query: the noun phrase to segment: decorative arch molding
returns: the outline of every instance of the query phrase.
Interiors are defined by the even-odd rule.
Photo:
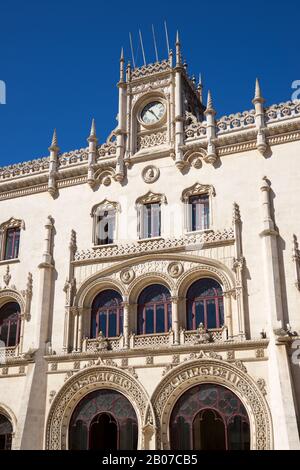
[[[154,203],[158,203],[167,204],[167,199],[165,195],[164,194],[154,193],[152,191],[148,191],[145,195],[139,197],[136,201],[136,205],[137,207],[144,204]]]
[[[195,184],[183,190],[182,195],[182,201],[187,202],[189,197],[192,196],[204,194],[208,194],[210,196],[215,196],[216,194],[215,189],[213,185],[205,184],[201,184],[197,182]]]
[[[144,289],[150,285],[155,284],[161,284],[165,286],[170,292],[173,296],[176,288],[175,284],[170,277],[162,273],[153,272],[149,272],[139,276],[131,285],[128,291],[128,295],[129,303],[133,303],[133,304],[137,303],[138,298],[140,294]]]
[[[196,150],[192,149],[188,150],[184,153],[184,160],[190,165],[197,169],[201,168],[202,164],[202,160],[206,160],[207,155],[207,151],[204,149],[200,148]]]
[[[251,450],[271,450],[273,446],[272,420],[268,405],[263,395],[254,381],[247,373],[235,365],[216,359],[207,358],[203,352],[198,359],[193,359],[173,368],[164,378],[155,390],[151,398],[155,414],[155,418],[157,423],[156,448],[166,450],[170,449],[170,441],[169,426],[171,413],[178,399],[189,389],[195,385],[203,383],[211,383],[220,385],[226,387],[236,394],[246,408],[250,422]]]
[[[13,217],[11,217],[11,218],[1,224],[0,225],[0,232],[7,230],[9,228],[20,228],[24,230],[25,228],[25,224],[23,220],[21,219],[17,219]]]
[[[21,315],[24,315],[25,311],[26,301],[22,294],[16,290],[11,288],[3,288],[5,289],[0,289],[0,308],[7,303],[12,302],[16,302],[19,304],[21,311]]]
[[[153,408],[147,393],[140,383],[133,377],[124,371],[114,367],[100,364],[95,366],[90,367],[72,376],[63,386],[56,396],[51,406],[47,420],[46,433],[46,449],[53,450],[63,450],[68,448],[68,429],[70,420],[73,412],[78,403],[88,394],[92,391],[102,389],[113,389],[123,394],[130,402],[135,410],[137,417],[139,430],[138,449],[145,448],[145,438],[140,438],[150,426],[155,433],[155,418]]]
[[[95,296],[102,291],[108,289],[112,289],[118,292],[124,297],[127,293],[122,283],[118,280],[105,277],[99,275],[99,273],[96,273],[85,280],[85,281],[79,288],[74,302],[74,306],[81,308],[85,308],[89,309]]]
[[[120,204],[117,202],[107,200],[109,199],[105,199],[102,201],[94,205],[91,210],[91,217],[94,217],[98,209],[103,211],[114,210],[120,212]]]
[[[223,265],[222,267],[210,264],[206,264],[199,263],[199,265],[183,273],[179,278],[177,282],[177,289],[179,297],[185,297],[188,289],[194,281],[206,277],[212,278],[213,279],[220,283],[223,290],[223,292],[229,292],[235,290],[235,283],[232,276],[228,272],[227,268]]]
[[[211,277],[221,283],[225,291],[230,291],[235,288],[235,281],[234,276],[227,266],[220,262],[211,258],[180,254],[162,254],[143,255],[136,259],[124,260],[95,273],[87,278],[80,286],[77,292],[74,302],[74,306],[81,307],[89,307],[91,299],[101,290],[108,288],[116,289],[124,296],[132,295],[133,289],[137,287],[140,282],[145,286],[151,283],[151,279],[162,283],[172,291],[179,290],[181,295],[186,292],[190,284],[195,280],[205,276]],[[138,276],[133,276],[128,284],[122,280],[122,274],[124,270],[135,272],[135,265],[141,265],[150,262],[156,262],[171,263],[175,261],[183,263],[193,262],[198,265],[190,269],[185,270],[175,281],[170,274],[165,274],[160,271],[156,272],[152,271]],[[121,279],[115,278],[108,277],[121,272]]]
[[[7,406],[0,402],[0,414],[4,415],[10,422],[12,426],[13,430],[13,434],[15,433],[17,425],[17,420],[15,415],[11,409]]]

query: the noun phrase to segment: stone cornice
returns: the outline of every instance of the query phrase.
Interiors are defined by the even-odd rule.
[[[0,168],[0,200],[9,199],[47,191],[48,187],[49,167],[49,157],[43,157],[34,160],[10,165]],[[257,149],[257,133],[254,110],[222,117],[216,121],[217,134],[214,143],[218,157]],[[263,131],[265,135],[266,143],[270,146],[292,142],[300,140],[300,101],[288,102],[270,106],[264,110],[265,127]],[[88,148],[82,148],[58,155],[58,166],[56,174],[57,189],[87,183],[88,165]],[[99,183],[103,182],[101,174],[107,172],[110,177],[114,177],[114,170],[117,164],[116,152],[115,131],[113,131],[106,142],[98,146],[94,170],[99,176]],[[191,123],[185,126],[186,139],[182,149],[187,152],[206,149],[208,144],[206,132],[206,121],[197,121],[196,117],[190,116]],[[172,145],[148,149],[144,149],[125,161],[128,166],[139,161],[150,161],[156,158],[173,156],[174,150]],[[143,67],[139,72],[140,78],[133,79],[132,86],[140,80],[148,79],[147,73],[152,68],[148,65],[144,76]],[[171,73],[174,69],[166,65],[167,69],[160,69],[160,65],[154,64],[160,74]]]

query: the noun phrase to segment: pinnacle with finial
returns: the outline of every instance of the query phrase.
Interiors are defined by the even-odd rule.
[[[58,151],[59,149],[57,141],[57,133],[55,128],[54,130],[52,140],[50,147],[49,146],[49,151]]]
[[[212,91],[208,90],[207,101],[207,109],[213,109],[213,103],[212,99],[211,92]]]
[[[202,79],[202,75],[200,72],[199,75],[198,88],[202,87],[203,85]]]
[[[179,31],[177,29],[176,36],[176,45],[179,45],[180,43],[179,35]]]
[[[90,134],[87,140],[88,140],[88,142],[96,141],[97,140],[96,133],[96,129],[95,120],[93,117],[91,127]]]
[[[255,89],[255,94],[254,98],[252,102],[255,104],[256,102],[259,103],[259,102],[263,103],[265,101],[263,97],[262,96],[259,80],[260,79],[256,78]]]
[[[122,46],[121,51],[120,61],[123,61],[124,63],[124,50]]]

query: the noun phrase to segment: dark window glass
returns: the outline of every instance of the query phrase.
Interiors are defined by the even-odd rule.
[[[218,328],[222,327],[224,323],[223,300],[223,294],[222,289],[219,283],[212,279],[205,278],[199,280],[192,284],[187,293],[187,328],[190,330],[195,330],[201,322],[206,328]]]
[[[11,422],[9,421],[7,417],[1,414],[0,415],[0,450],[9,450],[11,449],[12,437],[13,430]]]
[[[197,196],[192,196],[189,198],[190,220],[191,225],[189,229],[192,231],[209,229],[209,199],[208,195],[199,195]]]
[[[15,346],[19,343],[20,329],[20,321],[21,323],[20,314],[20,308],[18,304],[14,302],[10,302],[1,307],[0,312],[0,340],[3,341],[6,347],[11,347]]]
[[[120,294],[113,290],[107,290],[98,294],[94,300],[92,306],[91,331],[91,338],[96,338],[101,331],[104,337],[114,337],[119,336],[123,331],[123,313],[122,298]]]
[[[235,394],[226,388],[220,385],[208,384],[201,384],[191,388],[180,397],[173,408],[170,421],[170,429],[171,449],[176,450],[250,450],[250,429],[248,416],[245,407]]]
[[[5,243],[4,252],[4,258],[5,260],[18,258],[19,251],[20,233],[20,229],[18,228],[11,228],[6,231]]]
[[[87,449],[102,450],[136,450],[138,438],[138,426],[136,414],[133,407],[127,398],[122,394],[114,390],[95,390],[82,399],[76,407],[71,418],[69,428],[69,449],[74,450],[83,450]]]
[[[165,332],[169,331],[171,324],[171,298],[169,290],[165,287],[161,285],[156,284],[146,287],[140,295],[138,301],[138,334],[148,334]]]

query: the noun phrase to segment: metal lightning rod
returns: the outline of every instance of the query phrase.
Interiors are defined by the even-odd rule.
[[[168,54],[170,53],[169,40],[168,34],[167,25],[166,21],[164,21],[165,30],[166,38],[168,53]]]
[[[134,54],[132,40],[131,32],[129,32],[130,46],[131,48],[132,60],[134,68],[136,67],[135,64]]]
[[[139,28],[139,34],[141,46],[142,52],[144,63],[144,65],[146,65],[146,61],[144,49],[142,37],[141,31]]]
[[[156,41],[154,27],[152,23],[152,30],[154,45],[155,50],[156,62],[158,62],[158,54]]]

